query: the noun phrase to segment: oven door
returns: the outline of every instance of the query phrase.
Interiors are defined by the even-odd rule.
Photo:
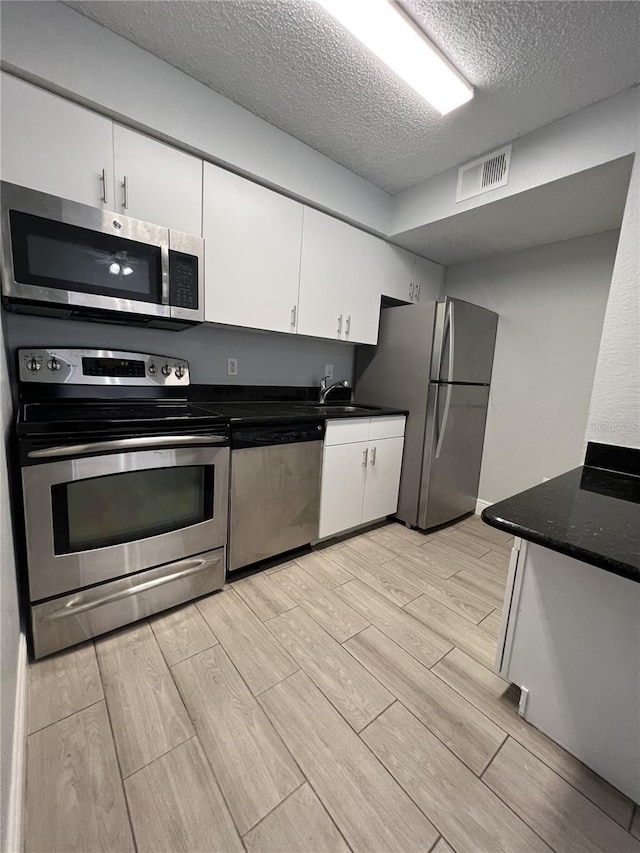
[[[191,438],[198,446],[116,452],[105,455],[88,455],[32,465],[22,470],[30,598],[36,601],[189,557],[226,545],[228,503],[229,447],[213,447],[216,437],[195,436],[170,439],[164,443],[187,444]],[[95,443],[96,448],[104,449],[105,445],[134,446],[150,438]],[[84,445],[81,452],[90,453],[91,445]],[[212,446],[200,446],[208,439]],[[58,454],[65,449],[52,448]]]
[[[169,244],[168,229],[4,182],[2,186],[2,277],[3,295],[6,299],[53,304],[60,307],[108,310],[164,318],[170,317]]]

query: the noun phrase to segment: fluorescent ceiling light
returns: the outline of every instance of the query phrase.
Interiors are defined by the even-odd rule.
[[[396,4],[382,0],[317,0],[323,7],[393,71],[414,89],[443,115],[473,98],[473,88],[429,40],[402,13]]]

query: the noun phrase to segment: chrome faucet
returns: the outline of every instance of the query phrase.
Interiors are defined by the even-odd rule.
[[[340,380],[330,385],[326,384],[331,377],[326,376],[321,379],[319,394],[319,403],[322,404],[326,402],[327,397],[332,390],[339,387],[350,388],[350,383],[348,379]]]

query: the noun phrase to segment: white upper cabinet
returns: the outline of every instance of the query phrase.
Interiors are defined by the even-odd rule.
[[[445,267],[426,259],[417,256],[414,277],[414,286],[415,296],[414,301],[430,301],[439,300],[445,272]]]
[[[202,161],[197,158],[120,125],[113,124],[115,191],[113,210],[131,217],[198,236],[202,236]]]
[[[204,164],[204,210],[203,225],[205,241],[205,317],[207,321],[281,332],[295,332],[297,325],[298,297],[303,211],[301,204],[209,163]]]
[[[338,339],[354,343],[376,343],[378,334],[384,242],[343,222],[309,207],[305,207],[302,240],[298,320],[298,334]]]
[[[96,207],[114,209],[113,180],[113,144],[111,120],[7,74],[1,73],[1,174],[3,180]]]
[[[409,303],[414,301],[414,276],[417,257],[410,252],[390,244],[385,244],[385,250],[384,269],[382,295]]]

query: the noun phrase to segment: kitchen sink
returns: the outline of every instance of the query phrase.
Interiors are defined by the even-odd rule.
[[[311,402],[300,404],[304,408],[311,409],[315,412],[323,415],[351,413],[370,411],[375,411],[380,407],[354,404],[327,403],[323,404]]]

